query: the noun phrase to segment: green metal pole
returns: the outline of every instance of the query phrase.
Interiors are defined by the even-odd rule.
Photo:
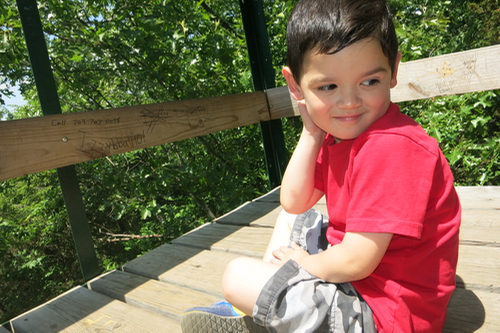
[[[251,66],[254,88],[257,92],[275,87],[275,74],[273,66],[262,0],[239,0],[240,5]],[[286,149],[281,119],[261,122],[261,131],[263,139],[266,161],[270,183],[273,188],[281,184],[282,177],[288,162],[288,154]]]
[[[26,42],[43,115],[58,114],[62,113],[55,82],[45,41],[36,0],[17,0],[17,5],[19,10]],[[74,166],[67,166],[57,170],[68,215],[70,225],[82,272],[85,282],[100,274],[101,271],[99,267],[86,214],[82,196]]]

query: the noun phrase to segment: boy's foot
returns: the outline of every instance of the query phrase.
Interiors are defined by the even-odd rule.
[[[254,323],[252,318],[247,316],[226,301],[220,301],[208,307],[197,307],[189,309],[182,314],[181,319],[182,333],[267,333],[268,331],[264,328]]]

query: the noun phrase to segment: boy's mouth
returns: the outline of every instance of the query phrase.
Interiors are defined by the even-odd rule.
[[[355,115],[338,116],[334,116],[333,118],[339,121],[344,122],[354,122],[359,120],[362,114],[357,114]]]

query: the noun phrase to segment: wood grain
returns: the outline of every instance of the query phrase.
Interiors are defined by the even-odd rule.
[[[222,298],[222,287],[221,285],[223,272],[228,263],[240,255],[231,253],[218,252],[180,245],[170,244],[165,244],[124,265],[123,271],[152,278],[157,280],[203,292]]]
[[[459,196],[462,208],[465,209],[489,209],[500,210],[500,193],[498,190],[498,186],[465,186],[463,187],[456,187],[457,192]]]
[[[117,109],[70,113],[17,120],[0,122],[0,181],[25,175],[126,152],[233,128],[269,120],[269,115],[266,98],[264,92],[256,92],[219,97],[127,107]]]
[[[500,88],[500,45],[486,47],[413,61],[400,64],[400,71],[398,74],[398,85],[390,92],[393,102],[407,101],[433,97],[466,93],[470,92],[491,90]]]
[[[500,248],[498,247],[477,246],[469,245],[460,245],[459,250],[459,259],[457,267],[457,274],[464,281],[460,287],[472,288],[500,292]]]
[[[12,320],[11,323],[14,333],[25,333],[42,332],[46,333],[59,332],[75,333],[90,332],[170,332],[181,333],[180,324],[172,320],[135,307],[131,307],[124,303],[101,294],[94,292],[82,287],[77,287],[42,305]]]
[[[101,276],[89,282],[89,289],[122,301],[130,305],[167,317],[176,321],[180,320],[180,316],[186,309],[196,306],[208,306],[221,298],[201,292],[137,275],[115,270]]]
[[[264,253],[273,230],[272,228],[264,228],[244,227],[232,225],[226,225],[214,223],[204,226],[182,236],[173,241],[172,243],[181,245],[199,247],[201,248],[232,253],[261,258]]]

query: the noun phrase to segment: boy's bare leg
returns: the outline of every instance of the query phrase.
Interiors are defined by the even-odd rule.
[[[249,316],[252,316],[254,306],[261,291],[267,282],[278,270],[281,267],[258,259],[245,257],[241,257],[233,260],[229,263],[225,270],[222,283],[223,285],[224,298],[230,303]]]
[[[296,215],[289,214],[283,210],[278,217],[269,243],[264,256],[262,260],[244,257],[238,258],[230,262],[224,273],[223,280],[223,289],[225,299],[246,314],[252,316],[254,306],[261,291],[267,282],[276,272],[280,267],[269,262],[273,258],[272,251],[282,246],[288,246],[290,241],[290,235]]]

